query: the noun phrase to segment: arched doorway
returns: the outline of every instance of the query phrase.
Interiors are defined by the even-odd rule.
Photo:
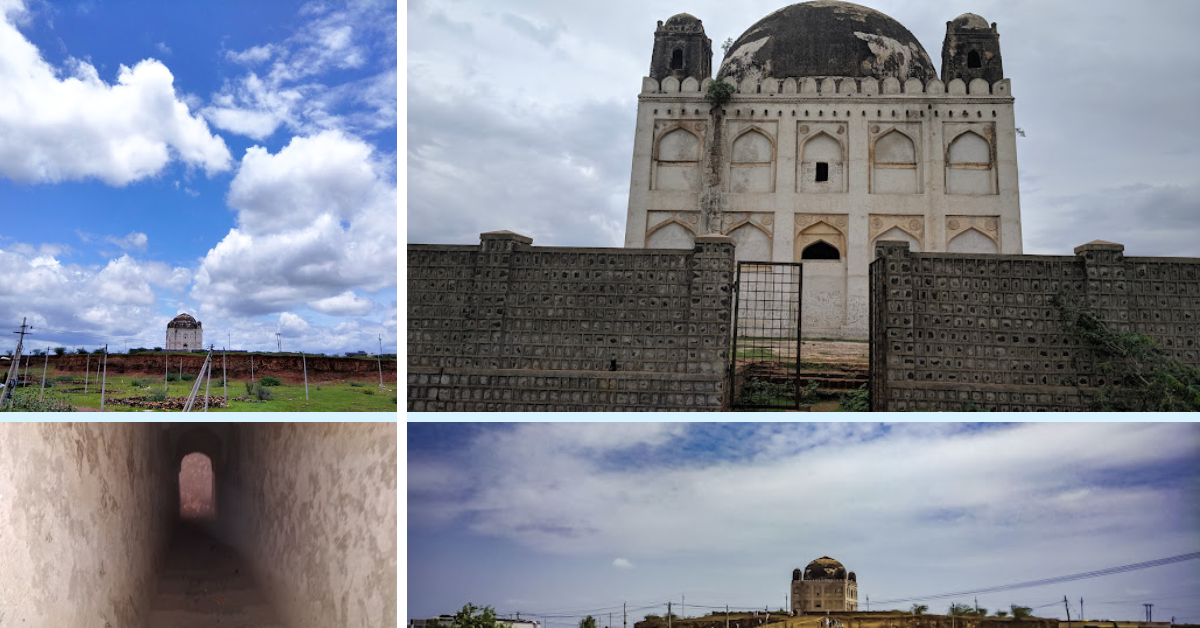
[[[181,462],[178,478],[179,488],[179,515],[182,520],[211,520],[216,518],[216,484],[212,461],[206,454],[195,452],[184,456]]]

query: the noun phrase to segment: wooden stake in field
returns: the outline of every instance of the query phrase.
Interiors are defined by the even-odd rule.
[[[228,404],[227,379],[226,362],[226,354],[223,350],[222,360],[223,358],[223,374],[222,378],[224,394],[224,398],[227,406]]]
[[[107,349],[107,345],[105,345],[104,349],[102,383],[100,412],[104,411],[106,387],[106,379]]]
[[[304,353],[302,351],[302,363],[304,372],[304,376],[306,396],[306,401],[309,401],[309,396],[307,379],[306,362],[306,358]]]
[[[164,352],[164,392],[169,392],[169,365],[168,363],[169,359]]]
[[[377,335],[380,345],[380,351],[377,359],[379,367],[380,387],[381,393],[384,389],[382,374],[382,348],[381,335]]]
[[[88,380],[90,369],[90,354],[88,354],[85,359],[85,387],[84,394],[87,394]]]
[[[39,401],[43,400],[45,386],[45,382],[48,365],[48,358],[50,350],[50,347],[47,347],[47,351],[45,357],[43,374],[41,386],[41,390],[39,394]]]
[[[252,385],[255,381],[253,354],[250,355],[251,375],[252,375],[251,380]]]
[[[204,412],[207,412],[208,407],[209,403],[209,397],[211,385],[211,366],[208,370],[206,387],[205,398]],[[210,359],[213,347],[210,345],[209,355]]]

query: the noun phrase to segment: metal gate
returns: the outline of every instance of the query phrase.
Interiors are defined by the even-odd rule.
[[[730,387],[734,409],[767,408],[798,408],[800,400],[799,379],[800,369],[801,327],[802,263],[781,262],[742,262],[737,267],[733,328],[733,343],[729,368]]]

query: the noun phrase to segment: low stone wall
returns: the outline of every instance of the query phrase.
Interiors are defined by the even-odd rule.
[[[1063,331],[1059,310],[1050,303],[1056,295],[1085,306],[1114,332],[1139,332],[1153,338],[1167,354],[1185,364],[1200,367],[1200,258],[1125,258],[1121,244],[1095,242],[1075,248],[1076,256],[986,255],[910,252],[906,243],[887,242],[877,245],[877,259],[871,264],[871,404],[874,411],[987,409],[993,411],[1078,411],[1088,409],[1088,394],[1107,384],[1107,378],[1095,359],[1077,339]]]
[[[693,251],[632,249],[533,247],[530,238],[507,232],[482,233],[480,246],[409,245],[407,264],[407,359],[408,411],[572,411],[719,410],[729,405],[726,370],[729,354],[734,263],[732,239],[720,235],[698,237]]]

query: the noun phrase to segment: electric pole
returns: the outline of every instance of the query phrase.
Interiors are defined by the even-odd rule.
[[[1081,606],[1080,613],[1080,617],[1081,621],[1086,621],[1086,616],[1084,613],[1084,609],[1083,611],[1084,605],[1083,599],[1081,596],[1080,602]]]
[[[1064,607],[1066,611],[1068,626],[1070,626],[1071,621],[1070,616],[1069,607],[1066,596],[1064,596]]]
[[[277,339],[277,351],[278,353],[282,353],[282,349],[281,332],[277,331],[275,335],[276,335]]]
[[[1149,623],[1152,621],[1152,611],[1153,603],[1145,603],[1144,605],[1146,612],[1146,622]]]
[[[668,628],[671,628],[671,602],[667,603],[668,607],[667,620],[668,624]]]
[[[627,602],[623,602],[623,628],[627,628],[627,612],[626,610]]]
[[[39,394],[39,402],[43,399],[44,394],[45,382],[48,365],[48,358],[50,351],[50,347],[47,347],[44,362],[44,367],[40,393]]]
[[[383,391],[382,366],[381,358],[382,354],[382,348],[381,335],[378,335],[380,349],[379,354],[377,357],[379,366],[380,386],[381,393]]]

